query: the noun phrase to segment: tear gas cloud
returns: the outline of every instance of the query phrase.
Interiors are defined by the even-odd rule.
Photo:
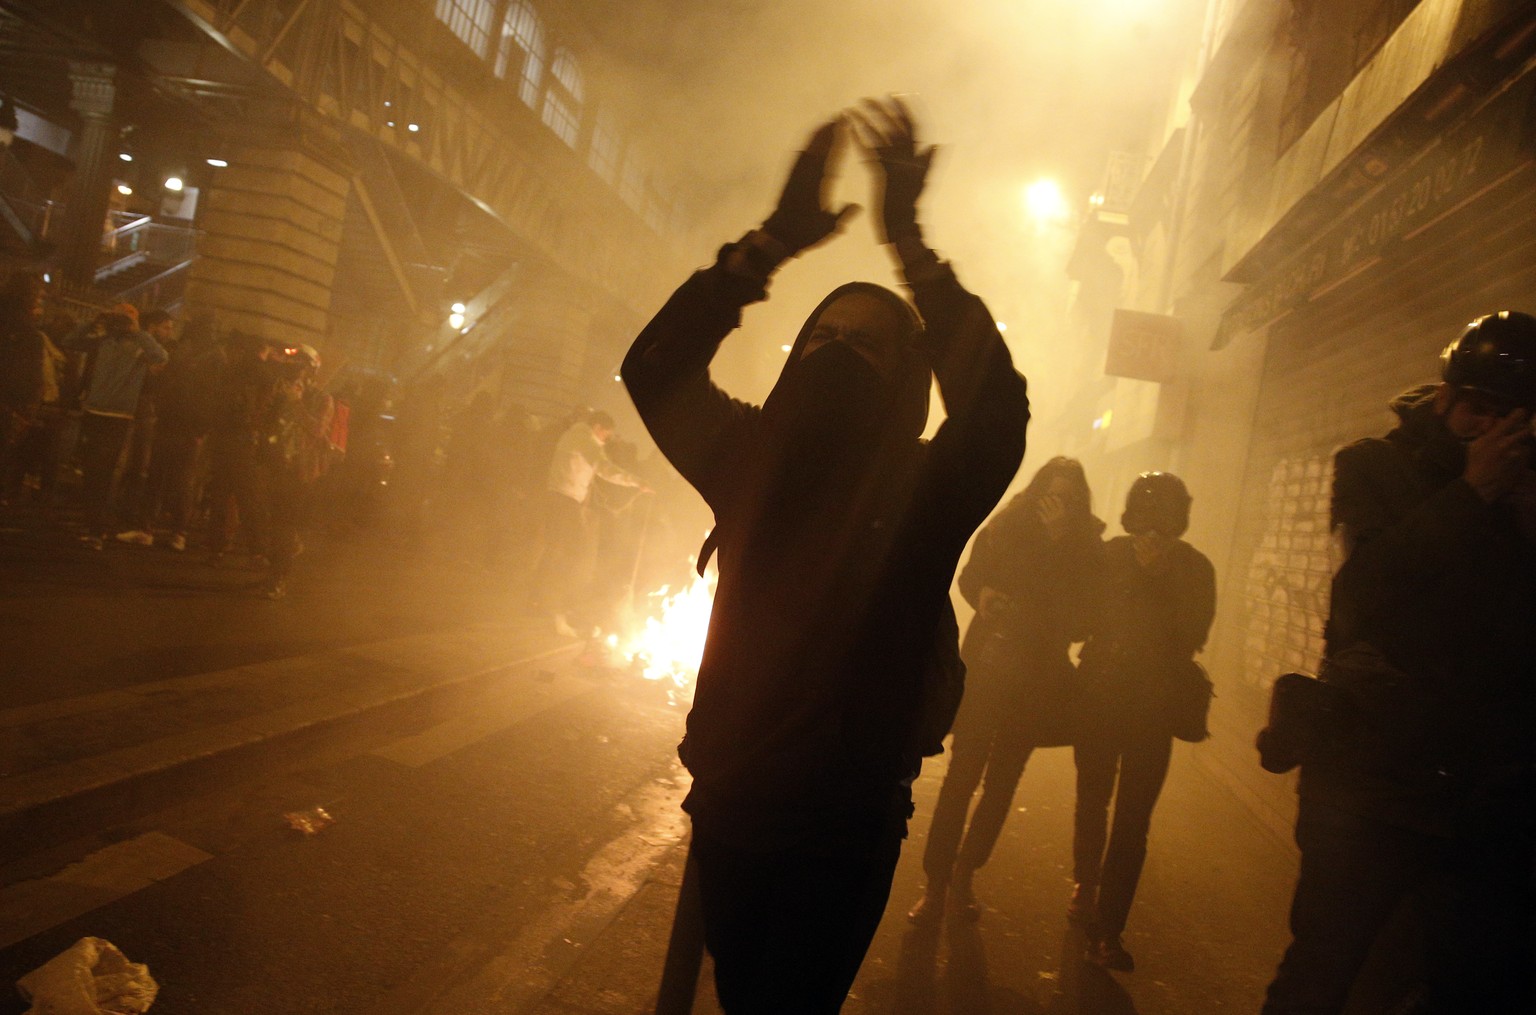
[[[1109,151],[1156,154],[1176,113],[1179,78],[1198,46],[1204,4],[1186,0],[872,0],[764,2],[760,0],[658,0],[614,7],[595,27],[632,102],[646,101],[622,111],[630,138],[662,180],[675,182],[690,227],[686,252],[694,263],[705,264],[720,244],[762,221],[771,208],[793,155],[815,125],[868,95],[907,95],[919,119],[920,140],[940,146],[921,209],[926,236],[1003,323],[1018,366],[1030,377],[1036,416],[1032,447],[1053,443],[1046,432],[1085,363],[1064,349],[1072,291],[1065,270],[1076,220],[1101,182]],[[824,292],[853,277],[891,284],[896,277],[875,236],[870,175],[856,146],[844,150],[833,202],[865,205],[842,236],[782,268],[768,302],[748,309],[742,333],[731,339],[716,362],[716,376],[731,393],[754,400],[765,396],[782,363],[782,349]],[[1031,215],[1030,186],[1044,180],[1057,182],[1068,215],[1048,222]]]

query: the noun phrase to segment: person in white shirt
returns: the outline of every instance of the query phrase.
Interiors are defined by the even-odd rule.
[[[609,461],[603,447],[615,432],[615,421],[605,412],[595,411],[568,427],[557,443],[547,475],[544,502],[544,546],[533,577],[535,594],[554,615],[556,631],[569,638],[577,634],[569,620],[579,591],[585,587],[587,528],[586,508],[594,476],[617,485],[646,489],[643,481]]]

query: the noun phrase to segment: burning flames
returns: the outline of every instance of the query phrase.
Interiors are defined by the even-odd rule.
[[[687,587],[675,593],[666,585],[648,597],[653,605],[641,628],[627,636],[616,633],[609,634],[605,641],[610,652],[624,660],[626,665],[646,680],[666,683],[669,695],[673,702],[690,700],[705,640],[715,592],[716,577],[712,571],[703,577],[694,576]]]

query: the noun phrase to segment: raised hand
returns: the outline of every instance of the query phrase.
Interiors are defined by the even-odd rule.
[[[1523,409],[1515,409],[1502,418],[1487,431],[1468,445],[1464,479],[1484,500],[1490,503],[1510,491],[1523,476],[1531,459],[1530,411]]]
[[[1068,519],[1065,504],[1062,498],[1053,494],[1047,494],[1040,499],[1037,506],[1038,515],[1051,541],[1058,541],[1065,533]]]
[[[859,205],[849,204],[835,211],[827,207],[831,177],[827,168],[841,148],[843,119],[839,117],[822,125],[812,134],[806,147],[795,160],[776,208],[764,224],[763,230],[786,247],[790,256],[820,244],[840,230],[859,209]]]
[[[884,100],[864,99],[859,108],[848,111],[860,143],[874,158],[880,167],[883,180],[881,199],[881,219],[885,242],[892,243],[906,236],[918,234],[916,205],[924,187],[936,147],[919,148],[911,110],[901,99],[893,95]]]

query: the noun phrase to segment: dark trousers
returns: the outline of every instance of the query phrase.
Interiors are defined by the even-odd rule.
[[[923,857],[924,870],[930,884],[946,884],[957,861],[962,868],[973,871],[987,862],[1009,813],[1016,789],[1034,746],[1008,729],[1000,728],[957,729],[951,742],[949,767],[940,790]],[[977,786],[982,784],[982,796],[966,827],[966,815]]]
[[[1099,887],[1100,930],[1113,936],[1123,932],[1145,860],[1151,817],[1165,780],[1171,757],[1172,737],[1165,733],[1134,729],[1111,737],[1101,733],[1086,737],[1074,749],[1077,791],[1074,833],[1074,879],[1081,884]],[[1114,800],[1113,830],[1108,830],[1108,812],[1111,796]]]
[[[883,914],[900,849],[899,828],[865,850],[839,854],[812,850],[749,851],[700,835],[696,827],[691,848],[699,879],[706,944],[714,960],[717,993],[726,1015],[821,1015],[839,1012]]]
[[[268,477],[269,502],[268,549],[272,580],[282,580],[288,577],[300,545],[300,529],[307,520],[310,486],[302,481],[289,469],[277,465]]]
[[[211,451],[211,469],[207,490],[210,505],[209,518],[209,547],[214,553],[224,552],[233,537],[235,515],[245,532],[251,554],[265,554],[268,549],[269,492],[267,471],[263,466],[258,448],[248,441],[232,438],[219,441]]]
[[[153,453],[149,460],[147,482],[134,508],[133,523],[135,527],[148,530],[164,513],[173,532],[184,534],[189,526],[192,509],[192,489],[201,443],[201,437],[162,428],[155,436]]]
[[[146,528],[149,520],[140,518],[149,483],[152,458],[159,446],[156,417],[151,410],[136,417],[124,455],[117,491],[118,517],[135,528]]]
[[[586,585],[587,559],[587,535],[584,507],[581,503],[554,491],[546,491],[544,495],[544,539],[541,557],[534,576],[533,588],[545,607],[555,613],[569,613],[577,604],[577,597]]]
[[[1529,835],[1498,836],[1475,842],[1443,839],[1369,820],[1303,796],[1295,836],[1301,851],[1301,867],[1290,916],[1293,939],[1268,990],[1263,1015],[1321,1015],[1340,1012],[1377,936],[1399,905],[1411,895],[1418,901],[1425,921],[1429,1011],[1475,1015],[1513,1015],[1536,1010],[1531,961],[1533,943],[1532,841]]]
[[[117,468],[133,426],[133,419],[85,413],[82,418],[80,436],[81,443],[82,497],[88,531],[93,535],[104,535],[110,532],[112,525],[112,492]]]

